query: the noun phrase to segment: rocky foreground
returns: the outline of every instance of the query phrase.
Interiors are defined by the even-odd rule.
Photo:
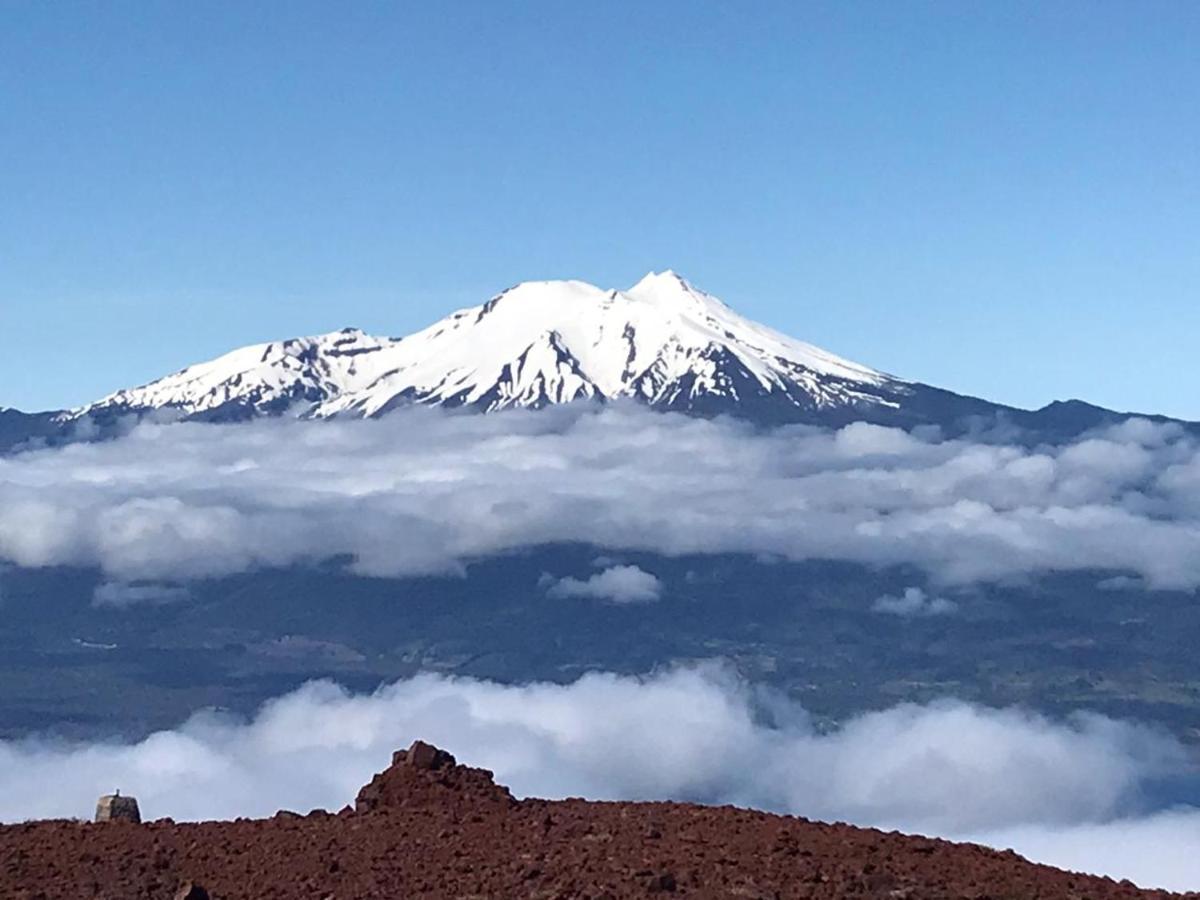
[[[486,771],[457,765],[451,755],[419,742],[395,755],[391,766],[360,791],[354,807],[337,812],[280,813],[270,819],[177,824],[167,819],[149,823],[49,821],[0,827],[0,898],[140,898],[172,900],[411,898],[621,898],[663,894],[720,898],[1062,898],[1165,897],[1173,895],[1033,864],[1012,853],[842,825],[829,825],[728,807],[714,808],[687,804],[517,800]]]

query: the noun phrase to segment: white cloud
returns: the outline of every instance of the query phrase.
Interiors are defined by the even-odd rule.
[[[558,540],[664,553],[743,552],[769,558],[851,560],[876,565],[915,564],[943,583],[962,583],[1048,571],[1102,569],[1137,575],[1148,588],[1196,588],[1200,581],[1200,447],[1179,427],[1132,422],[1060,448],[933,440],[860,422],[832,432],[798,426],[760,432],[738,422],[661,414],[618,404],[600,410],[568,408],[475,415],[420,409],[401,411],[378,421],[264,421],[226,426],[185,423],[136,426],[120,440],[41,450],[0,458],[0,558],[28,566],[68,563],[100,566],[114,580],[181,580],[348,555],[362,574],[391,575],[455,570],[474,558]]]
[[[928,596],[925,591],[917,587],[908,587],[901,596],[885,595],[877,598],[872,605],[873,611],[905,617],[922,617],[948,615],[957,612],[958,604],[945,598]]]
[[[813,817],[1013,844],[1034,858],[1068,862],[1076,868],[1176,887],[1200,887],[1192,854],[1200,812],[1190,809],[1170,813],[1141,807],[1146,784],[1186,769],[1186,753],[1173,739],[1144,728],[1091,715],[1056,721],[1019,710],[997,710],[956,702],[910,705],[859,715],[831,732],[817,731],[802,708],[783,697],[754,690],[720,667],[674,669],[643,679],[594,673],[566,686],[542,683],[515,686],[426,674],[386,686],[371,695],[353,695],[327,682],[314,683],[267,704],[252,722],[240,723],[205,713],[136,744],[0,743],[0,820],[87,814],[97,795],[119,788],[138,797],[145,815],[186,819],[270,814],[277,809],[339,808],[389,759],[390,751],[420,737],[450,749],[464,762],[493,769],[519,795],[645,799],[670,798],[747,805]],[[1156,851],[1142,859],[1118,849],[1123,839]]]
[[[633,565],[613,565],[585,579],[565,577],[549,585],[547,592],[548,596],[558,598],[587,598],[605,600],[620,604],[658,601],[662,591],[662,584],[656,576]]]
[[[1002,849],[1010,849],[1038,861],[1073,871],[1093,872],[1131,880],[1140,885],[1161,887],[1179,891],[1195,891],[1200,885],[1200,855],[1194,851],[1200,844],[1200,810],[1186,807],[1135,818],[1125,818],[1107,822],[1058,827],[1039,825],[1026,825],[1001,831],[968,835],[967,839]]]

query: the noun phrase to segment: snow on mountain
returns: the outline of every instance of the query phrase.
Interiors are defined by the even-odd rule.
[[[353,328],[329,334],[244,347],[207,362],[194,365],[143,386],[115,392],[86,407],[71,412],[74,416],[105,410],[175,410],[186,415],[214,412],[235,406],[254,411],[313,413],[324,400],[366,387],[385,372],[380,353],[400,343],[390,338],[373,338]]]
[[[655,407],[716,412],[731,404],[768,399],[806,410],[899,405],[912,388],[906,383],[749,321],[671,271],[650,274],[626,291],[606,290],[578,281],[526,282],[509,289],[480,306],[457,312],[425,329],[402,339],[374,337],[355,329],[246,347],[134,389],[119,391],[70,415],[169,410],[184,416],[218,416],[284,413],[306,417],[373,416],[408,403],[474,407],[486,411],[510,407],[536,407],[582,399],[633,398]]]

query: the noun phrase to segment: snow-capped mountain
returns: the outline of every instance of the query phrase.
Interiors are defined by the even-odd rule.
[[[651,273],[627,290],[606,290],[578,281],[525,282],[404,338],[375,337],[355,329],[246,347],[141,386],[117,392],[76,410],[32,415],[0,409],[0,451],[118,435],[129,416],[232,421],[270,414],[312,418],[378,416],[408,404],[425,404],[487,411],[581,401],[602,402],[625,399],[655,408],[704,415],[727,414],[766,424],[797,422],[837,427],[856,420],[903,427],[933,425],[947,435],[968,433],[1034,442],[1070,437],[1129,416],[1076,401],[1057,402],[1036,411],[1020,410],[895,377],[791,338],[749,320],[673,272]]]
[[[318,418],[338,415],[375,416],[409,403],[472,407],[487,411],[511,407],[538,407],[577,400],[631,398],[654,407],[716,413],[747,403],[806,411],[897,410],[919,387],[757,325],[671,271],[648,275],[627,291],[606,290],[578,281],[526,282],[509,289],[477,307],[461,310],[417,333],[399,339],[375,337],[354,329],[243,348],[137,388],[119,391],[71,414],[75,416],[168,409],[185,416],[221,416],[279,413]]]

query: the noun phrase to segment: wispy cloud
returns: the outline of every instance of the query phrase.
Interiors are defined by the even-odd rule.
[[[148,605],[162,605],[190,599],[190,591],[184,587],[153,583],[139,583],[105,582],[94,589],[93,596],[93,605],[99,607],[107,607],[119,609]]]

